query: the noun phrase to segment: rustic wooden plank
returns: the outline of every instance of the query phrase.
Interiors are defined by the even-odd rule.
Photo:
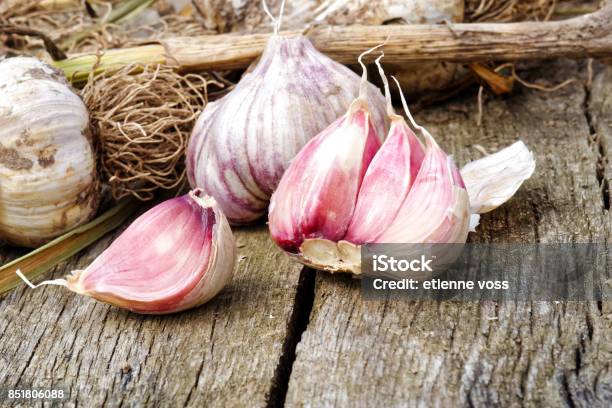
[[[301,267],[293,263],[277,250],[269,238],[266,227],[242,228],[236,235],[239,247],[239,262],[233,282],[209,303],[197,309],[175,315],[157,317],[132,314],[55,287],[47,287],[36,290],[20,288],[0,300],[0,384],[4,387],[47,387],[60,384],[70,390],[70,406],[195,406],[265,406],[277,390],[277,371],[283,372],[278,366],[291,330],[291,319]],[[107,246],[112,237],[107,237],[84,254],[57,268],[52,276],[59,277],[74,268],[82,268]]]
[[[609,406],[612,399],[612,372],[609,365],[612,357],[612,308],[609,303],[585,302],[502,302],[362,301],[359,281],[346,277],[317,272],[314,302],[309,324],[298,346],[286,400],[288,406],[575,406]],[[578,82],[552,94],[523,89],[508,98],[495,98],[485,103],[482,128],[476,125],[476,100],[470,96],[422,113],[417,117],[461,163],[480,157],[472,146],[477,143],[493,151],[521,138],[536,152],[537,170],[508,204],[482,217],[478,233],[471,237],[474,242],[607,242],[610,236],[610,215],[601,198],[596,168],[598,155],[590,139],[590,131],[585,110],[587,94],[582,83]],[[533,75],[554,82],[577,76],[586,79],[584,65],[566,61],[546,64]],[[611,108],[599,116],[611,118]]]
[[[587,118],[591,127],[592,141],[598,156],[597,171],[597,175],[601,190],[602,199],[607,210],[610,210],[610,204],[612,197],[612,192],[610,188],[612,177],[612,161],[610,158],[610,151],[612,144],[612,67],[606,67],[596,66],[599,68],[593,80],[590,89],[588,109],[589,114]]]

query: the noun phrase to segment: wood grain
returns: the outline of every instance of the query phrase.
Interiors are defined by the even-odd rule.
[[[609,406],[612,401],[612,309],[610,303],[584,302],[502,302],[362,301],[359,282],[348,277],[317,273],[314,302],[309,324],[298,345],[287,397],[287,406],[478,406]],[[610,238],[610,212],[604,206],[597,176],[598,151],[592,140],[586,110],[589,95],[581,83],[576,83],[552,94],[524,89],[508,99],[495,98],[485,103],[482,129],[476,125],[476,99],[463,99],[420,114],[418,118],[462,164],[480,156],[473,146],[477,143],[493,151],[521,138],[536,152],[537,171],[512,200],[494,212],[484,215],[477,233],[471,237],[474,242],[607,242]],[[533,75],[554,82],[578,75],[586,80],[586,72],[571,61],[560,64],[550,63]],[[599,116],[609,118],[612,114],[610,110]]]
[[[36,290],[20,288],[0,300],[0,383],[2,387],[49,387],[53,385],[68,387],[71,396],[68,406],[200,406],[265,406],[276,386],[277,368],[290,333],[290,323],[301,267],[291,262],[273,245],[264,226],[240,229],[236,236],[239,247],[238,268],[233,281],[217,298],[197,309],[176,315],[156,317],[131,314],[56,287],[46,287]],[[55,271],[55,278],[88,264],[113,238],[108,236],[83,255],[70,260]]]
[[[612,160],[610,157],[610,151],[612,148],[612,68],[609,67],[596,74],[589,89],[588,114],[587,118],[589,122],[592,137],[591,139],[598,156],[597,167],[597,176],[600,186],[604,206],[609,210],[612,197],[612,192],[609,187],[612,181]]]

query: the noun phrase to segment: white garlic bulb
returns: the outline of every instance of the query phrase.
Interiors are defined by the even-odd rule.
[[[16,245],[37,246],[88,220],[95,212],[98,202],[95,157],[90,137],[88,112],[82,101],[71,89],[60,72],[33,58],[16,57],[0,61],[0,239]]]
[[[270,39],[258,65],[240,81],[233,91],[218,101],[208,104],[196,123],[187,153],[187,171],[191,186],[201,188],[216,199],[231,223],[240,224],[252,222],[266,213],[269,199],[290,161],[307,142],[344,113],[359,93],[360,79],[354,72],[317,51],[305,36],[289,38],[276,35]],[[385,114],[385,99],[377,87],[367,84],[367,98],[378,135],[386,134],[388,120]]]

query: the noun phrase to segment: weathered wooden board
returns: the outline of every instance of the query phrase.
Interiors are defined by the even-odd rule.
[[[592,85],[590,88],[590,97],[587,111],[589,123],[591,127],[592,141],[594,146],[597,150],[598,156],[597,169],[597,177],[600,183],[602,198],[605,207],[609,210],[612,197],[612,192],[610,189],[610,180],[612,180],[612,159],[609,152],[612,148],[612,66],[599,71],[593,79]]]
[[[195,406],[263,406],[278,398],[277,377],[283,375],[283,353],[292,339],[290,327],[301,268],[278,251],[268,237],[267,228],[262,226],[255,228],[243,228],[236,235],[239,247],[238,267],[233,282],[217,297],[203,307],[176,315],[157,317],[131,314],[56,287],[46,287],[35,290],[19,288],[0,301],[0,383],[3,388],[16,387],[20,388],[62,386],[70,391],[70,406]],[[53,276],[58,277],[72,270],[86,265],[111,242],[108,237],[80,256],[57,268]]]
[[[32,290],[21,288],[0,299],[0,387],[27,387],[66,386],[72,395],[67,406],[280,406],[285,399],[288,406],[428,406],[609,405],[612,398],[612,307],[609,303],[549,302],[518,303],[474,302],[362,302],[359,283],[348,277],[304,271],[273,247],[264,225],[236,231],[241,254],[234,282],[215,299],[201,308],[173,316],[155,317],[130,314],[55,287]],[[523,90],[510,97],[492,99],[484,105],[484,126],[476,127],[475,99],[458,99],[418,116],[462,164],[479,156],[475,143],[493,151],[522,137],[537,154],[538,169],[510,203],[484,217],[473,242],[525,242],[610,241],[609,181],[612,173],[606,151],[612,143],[612,69],[598,67],[591,89],[579,82],[552,94]],[[548,65],[532,75],[554,81],[574,77],[586,81],[586,64],[565,62]],[[86,265],[110,243],[112,235],[53,271],[54,278]],[[303,330],[296,357],[292,351]]]
[[[441,302],[421,301],[367,302],[362,300],[359,281],[346,277],[317,272],[313,308],[307,328],[298,344],[286,401],[289,406],[609,406],[612,402],[612,304],[592,302]],[[600,188],[602,173],[597,171],[597,163],[602,161],[600,146],[592,141],[592,129],[609,129],[609,123],[592,124],[592,120],[609,121],[612,116],[610,85],[606,91],[593,87],[593,98],[602,109],[597,115],[589,115],[590,95],[580,81],[586,80],[586,65],[573,62],[549,63],[532,76],[555,82],[579,75],[578,82],[552,94],[523,89],[507,99],[496,98],[485,103],[482,128],[476,125],[476,99],[461,99],[423,113],[417,117],[462,164],[480,156],[473,145],[478,143],[494,152],[521,137],[537,155],[537,171],[508,204],[482,217],[478,231],[471,239],[478,242],[608,242],[610,237],[610,211],[606,209]]]

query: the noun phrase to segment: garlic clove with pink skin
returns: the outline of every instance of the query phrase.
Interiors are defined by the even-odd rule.
[[[403,117],[396,114],[393,108],[389,90],[388,82],[380,64],[383,54],[375,60],[385,87],[385,95],[387,102],[387,113],[391,121],[390,129],[387,137],[368,167],[361,186],[352,220],[347,230],[344,240],[356,244],[360,244],[373,241],[384,232],[393,220],[411,188],[415,180],[425,155],[423,144],[409,127]],[[371,205],[375,202],[385,203],[383,205]]]
[[[371,122],[367,106],[361,100],[357,100],[346,115],[340,118],[307,144],[291,163],[271,200],[269,215],[270,226],[274,239],[285,251],[296,252],[304,240],[310,238],[323,238],[331,240],[338,240],[344,236],[353,213],[361,181],[370,162],[380,145],[379,139]]]
[[[448,239],[465,236],[463,242],[467,236],[467,222],[463,222],[462,218],[469,219],[469,198],[462,181],[456,179],[456,167],[451,157],[446,155],[431,136],[427,136],[427,152],[413,186],[393,221],[383,233],[370,242],[397,243],[442,243],[455,242]]]
[[[134,312],[146,314],[165,314],[177,312],[199,306],[212,298],[231,280],[236,256],[236,246],[229,224],[213,199],[202,194],[197,188],[186,195],[166,201],[152,208],[136,219],[121,235],[84,270],[75,271],[64,280],[49,281],[40,284],[60,284],[72,291]]]
[[[354,243],[365,243],[382,234],[394,219],[401,205],[411,188],[424,155],[424,151],[421,143],[416,136],[405,124],[402,120],[393,120],[388,137],[371,162],[364,177],[353,216],[344,239]],[[385,205],[373,206],[373,202],[385,203]]]

